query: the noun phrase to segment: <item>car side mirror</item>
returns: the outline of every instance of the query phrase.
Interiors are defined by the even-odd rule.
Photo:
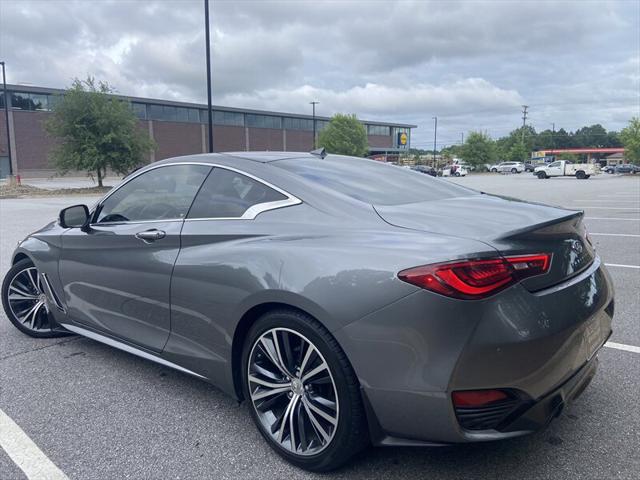
[[[74,205],[61,210],[59,216],[59,223],[64,228],[82,228],[88,223],[89,217],[89,208],[85,205]]]

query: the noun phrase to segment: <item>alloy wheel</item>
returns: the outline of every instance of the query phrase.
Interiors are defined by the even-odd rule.
[[[254,342],[249,357],[247,379],[252,403],[263,429],[280,447],[293,454],[306,456],[318,454],[330,445],[338,426],[339,410],[337,390],[330,367],[316,346],[308,339],[296,331],[285,328],[274,328],[265,332]]]
[[[43,333],[51,331],[51,327],[46,299],[41,280],[36,268],[32,266],[22,269],[15,274],[9,283],[7,295],[8,304],[12,314],[22,325],[25,328],[33,332],[39,332]]]

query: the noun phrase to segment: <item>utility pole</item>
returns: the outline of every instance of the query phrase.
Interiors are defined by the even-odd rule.
[[[528,106],[527,105],[523,105],[523,112],[522,110],[523,115],[522,120],[523,118],[522,131],[522,138],[521,140],[524,145],[524,140],[525,130],[527,115]]]
[[[10,139],[9,118],[9,109],[8,105],[9,101],[9,97],[6,84],[5,66],[5,62],[3,60],[0,64],[2,67],[3,93],[4,99],[5,121],[6,127],[7,149],[9,161],[9,174],[10,178],[13,174],[12,159],[11,143]]]
[[[552,146],[554,150],[555,148],[555,122],[553,122],[552,125]]]
[[[433,118],[435,122],[434,127],[434,137],[433,156],[433,167],[437,169],[436,162],[436,156],[437,136],[437,116],[433,117]]]
[[[207,93],[208,115],[208,139],[209,147],[208,149],[209,153],[213,153],[213,123],[212,100],[211,64],[210,43],[209,6],[209,0],[204,0],[205,14],[206,61],[207,77]]]
[[[465,144],[464,143],[464,132],[461,132],[461,145]]]
[[[320,103],[317,101],[313,101],[309,103],[312,105],[313,130],[313,150],[317,149],[316,148],[316,125],[315,110],[315,106]]]

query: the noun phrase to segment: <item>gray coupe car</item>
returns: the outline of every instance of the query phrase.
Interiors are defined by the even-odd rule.
[[[259,431],[276,452],[302,468],[319,471],[337,467],[368,445],[423,446],[504,439],[526,434],[544,426],[585,389],[595,372],[598,351],[610,334],[614,305],[611,280],[587,237],[580,212],[488,195],[412,171],[369,160],[315,153],[239,153],[191,155],[157,162],[134,172],[92,207],[78,205],[63,209],[57,219],[19,243],[1,290],[6,316],[20,331],[37,338],[76,333],[211,382],[235,398],[246,400]]]

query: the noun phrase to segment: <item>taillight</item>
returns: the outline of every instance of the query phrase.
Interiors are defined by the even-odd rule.
[[[476,390],[474,391],[456,391],[452,393],[452,400],[455,407],[478,407],[483,406],[511,398],[503,390]]]
[[[549,269],[551,261],[551,254],[537,254],[531,255],[512,256],[488,259],[471,260],[436,264],[416,267],[402,271],[397,275],[401,280],[449,297],[465,299],[475,299],[487,297],[525,278],[546,273]]]

